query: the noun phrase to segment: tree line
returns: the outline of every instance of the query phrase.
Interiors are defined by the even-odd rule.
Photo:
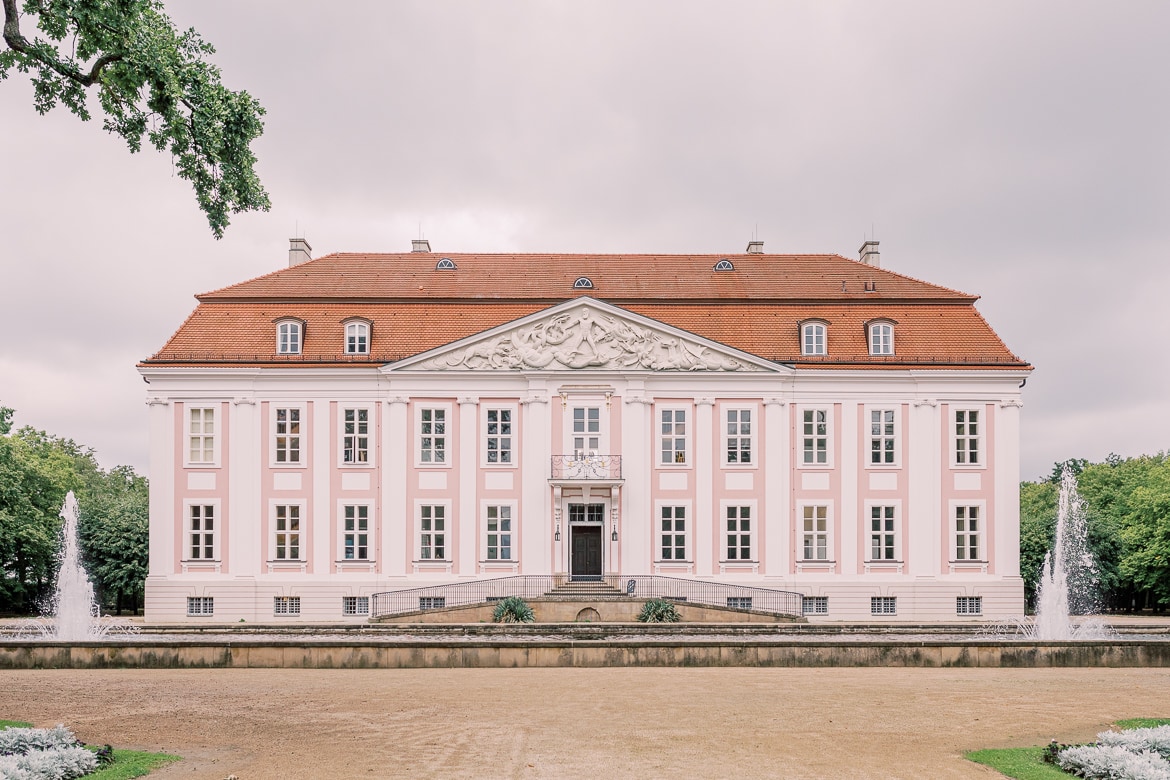
[[[1089,547],[1096,559],[1099,586],[1098,609],[1110,611],[1163,610],[1170,606],[1170,455],[1163,453],[1124,459],[1112,454],[1100,464],[1077,458],[1055,465],[1048,480],[1021,483],[1021,573],[1024,579],[1028,601],[1032,605],[1045,554],[1054,541],[1061,470],[1066,466],[1076,475],[1087,518]]]
[[[148,558],[148,480],[124,465],[106,471],[99,467],[93,450],[28,426],[13,430],[13,409],[0,407],[0,613],[35,614],[43,610],[52,594],[57,567],[62,522],[59,516],[67,491],[73,490],[79,502],[81,544],[90,576],[104,611],[137,610],[142,598]]]

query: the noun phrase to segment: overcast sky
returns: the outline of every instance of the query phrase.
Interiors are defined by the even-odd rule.
[[[213,238],[186,182],[174,175],[169,157],[148,150],[133,156],[96,121],[82,123],[63,109],[38,117],[28,80],[16,74],[0,84],[0,127],[6,151],[0,178],[0,404],[17,409],[16,420],[95,448],[102,464],[147,467],[146,389],[134,363],[159,349],[196,304],[193,295],[285,267],[289,236],[304,234],[317,256],[336,251],[406,251],[420,227],[437,252],[741,252],[755,231],[769,252],[835,252],[851,257],[873,229],[888,269],[983,296],[978,307],[1012,350],[1037,367],[1025,390],[1021,478],[1041,478],[1056,460],[1153,453],[1170,447],[1170,263],[1170,45],[1170,2],[923,2],[355,2],[324,4],[302,0],[172,0],[165,5],[179,27],[194,26],[213,46],[227,86],[250,91],[267,109],[257,168],[272,197],[272,212],[236,217],[222,242]]]

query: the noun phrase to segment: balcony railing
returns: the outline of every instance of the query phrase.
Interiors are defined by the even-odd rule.
[[[553,455],[551,461],[551,478],[558,480],[621,480],[621,456],[591,453],[569,455]]]

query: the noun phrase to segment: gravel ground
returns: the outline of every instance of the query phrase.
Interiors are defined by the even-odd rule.
[[[31,721],[42,727],[65,722],[86,742],[180,754],[184,760],[153,774],[152,778],[351,778],[994,778],[1000,776],[961,757],[968,750],[1088,740],[1118,718],[1170,716],[1170,670],[1160,669],[651,668],[551,669],[290,670],[286,669],[34,671],[0,671],[0,718]]]

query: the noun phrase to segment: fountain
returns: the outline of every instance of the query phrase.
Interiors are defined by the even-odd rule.
[[[53,603],[54,625],[54,638],[65,641],[75,641],[95,638],[101,633],[95,629],[100,625],[98,610],[93,587],[81,562],[78,526],[79,522],[79,508],[74,494],[71,490],[67,495],[60,515],[64,522],[62,536],[63,542],[59,557],[60,561]]]

